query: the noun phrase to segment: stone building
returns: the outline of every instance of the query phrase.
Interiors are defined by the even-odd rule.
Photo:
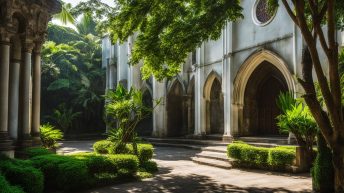
[[[163,102],[154,110],[152,125],[145,128],[152,130],[152,135],[159,137],[170,137],[191,136],[195,137],[216,135],[227,140],[234,137],[249,136],[280,136],[276,123],[276,117],[280,112],[275,102],[279,92],[290,91],[296,95],[301,95],[303,91],[295,79],[302,75],[301,70],[302,50],[304,46],[301,33],[292,21],[284,8],[280,7],[274,14],[268,14],[266,0],[241,0],[244,18],[236,22],[230,22],[224,27],[220,40],[204,42],[195,52],[190,54],[182,68],[181,72],[172,80],[159,82],[152,78],[146,81],[141,81],[140,70],[140,65],[132,67],[127,64],[135,38],[130,38],[126,43],[111,45],[109,37],[103,37],[103,64],[107,69],[107,88],[112,89],[117,83],[124,83],[128,87],[133,86],[143,90],[147,99],[155,99],[162,98]]]
[[[39,141],[40,111],[41,52],[41,48],[46,36],[47,24],[51,19],[53,14],[58,13],[61,9],[61,3],[57,0],[0,0],[0,97],[0,152],[4,152],[13,157],[15,148],[20,148],[33,145]]]

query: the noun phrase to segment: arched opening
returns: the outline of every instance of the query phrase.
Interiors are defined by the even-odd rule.
[[[188,125],[188,134],[194,134],[195,130],[195,82],[194,78],[192,78],[189,84],[188,91],[187,111]]]
[[[212,83],[210,93],[209,99],[210,99],[207,104],[207,119],[209,123],[208,126],[207,133],[210,134],[223,134],[224,132],[224,103],[222,93],[221,83],[219,79],[215,78]]]
[[[183,91],[181,83],[179,81],[175,81],[172,86],[167,96],[167,136],[172,137],[178,137],[183,135]]]
[[[276,117],[281,113],[276,104],[276,100],[280,92],[284,92],[288,91],[288,86],[286,81],[282,73],[272,64],[264,60],[253,72],[249,78],[245,89],[244,100],[244,106],[243,110],[244,116],[244,121],[243,125],[244,129],[246,135],[278,135],[280,134],[278,129]]]
[[[152,136],[153,128],[153,116],[152,112],[144,119],[140,121],[136,128],[136,130],[139,136]],[[152,96],[148,89],[144,91],[143,94],[142,98],[144,106],[151,108],[153,108],[153,101]]]

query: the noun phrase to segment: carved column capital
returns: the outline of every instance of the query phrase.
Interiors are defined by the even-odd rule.
[[[23,52],[32,53],[33,49],[35,45],[33,41],[32,40],[24,39],[22,42],[22,50]]]
[[[10,45],[10,40],[13,34],[9,33],[9,32],[2,28],[0,28],[0,44],[3,44]]]

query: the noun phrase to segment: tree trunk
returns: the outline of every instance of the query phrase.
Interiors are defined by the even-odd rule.
[[[333,161],[335,180],[335,192],[338,193],[344,193],[344,147],[342,146],[338,146],[340,147],[333,148]]]

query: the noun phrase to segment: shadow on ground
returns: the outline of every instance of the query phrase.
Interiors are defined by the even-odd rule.
[[[88,193],[108,193],[112,192],[121,193],[220,193],[227,192],[250,193],[295,193],[292,191],[281,188],[252,187],[246,187],[244,188],[226,184],[220,184],[209,177],[200,175],[193,174],[184,176],[174,175],[169,174],[168,176],[162,175],[170,172],[170,168],[160,168],[159,175],[152,179],[145,180],[139,183],[132,183],[124,184],[120,186],[116,186],[100,189],[93,191],[88,191]],[[307,191],[296,191],[299,192],[309,192]]]

